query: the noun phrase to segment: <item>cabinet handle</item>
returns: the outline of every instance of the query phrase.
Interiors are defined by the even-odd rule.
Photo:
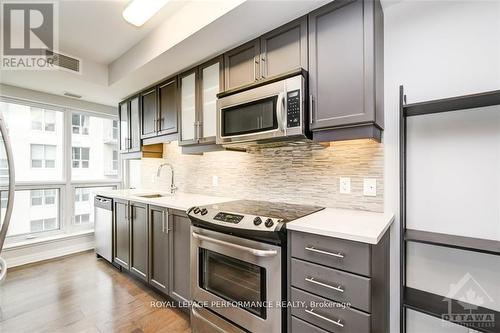
[[[259,63],[258,58],[255,57],[254,60],[254,81],[257,81],[259,76],[258,69],[259,71],[258,65]]]
[[[331,285],[314,280],[314,278],[310,277],[306,277],[305,280],[306,281],[317,285],[331,289],[339,292],[343,293],[344,291],[340,285],[336,287]]]
[[[165,233],[165,215],[163,210],[162,215],[162,233]]]
[[[340,259],[344,259],[345,258],[344,254],[343,254],[340,252],[335,253],[318,249],[317,249],[312,246],[307,246],[309,247],[305,247],[305,250],[312,252],[318,253],[335,257]]]
[[[344,327],[344,325],[341,321],[341,319],[335,320],[328,318],[322,315],[318,314],[314,312],[313,313],[314,309],[308,310],[310,309],[305,309],[305,312],[318,318],[333,324],[338,326],[340,327]]]
[[[313,122],[313,110],[314,104],[313,100],[313,96],[312,93],[309,97],[309,111],[310,123],[312,126]]]
[[[202,139],[202,123],[203,122],[199,121],[197,123],[197,139],[198,141],[201,137]]]
[[[168,211],[166,210],[163,212],[165,224],[165,232],[168,234],[170,230],[169,224],[169,220]]]
[[[162,125],[164,121],[164,118],[162,117],[158,119],[158,131],[161,131],[162,129]]]
[[[193,125],[194,125],[194,141],[197,141],[198,140],[197,133],[198,135],[197,128],[197,121],[195,121]]]

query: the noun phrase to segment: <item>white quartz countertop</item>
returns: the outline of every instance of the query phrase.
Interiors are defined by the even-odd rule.
[[[124,190],[99,190],[95,191],[95,194],[107,197],[132,201],[180,210],[185,211],[194,206],[206,205],[236,200],[232,198],[212,196],[179,192],[177,192],[173,195],[167,192],[158,191],[152,190],[126,189]],[[165,196],[157,198],[149,198],[141,197],[141,195],[148,195],[150,194],[161,194]]]
[[[310,215],[298,219],[287,224],[287,229],[349,240],[373,244],[377,244],[390,226],[394,220],[394,214],[390,213],[378,213],[362,211],[330,208],[325,209]]]
[[[390,213],[378,213],[362,211],[330,208],[325,209],[294,221],[287,223],[287,229],[366,243],[377,244],[394,220],[394,214]],[[173,195],[167,192],[148,190],[133,189],[131,190],[97,190],[95,193],[102,196],[138,202],[185,211],[194,206],[200,206],[236,200],[236,198],[220,197],[178,192]],[[161,194],[165,196],[157,198],[145,198],[140,195]]]

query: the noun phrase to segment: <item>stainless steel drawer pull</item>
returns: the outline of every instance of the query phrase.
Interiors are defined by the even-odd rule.
[[[309,247],[305,247],[305,250],[313,252],[322,254],[331,256],[342,259],[345,257],[344,254],[340,253],[341,252],[335,253],[331,252],[317,249],[311,246],[307,246]]]
[[[338,326],[340,327],[344,327],[344,325],[341,321],[340,319],[336,320],[333,320],[324,316],[321,315],[314,312],[313,311],[315,310],[311,309],[312,310],[305,309],[305,312],[316,317],[321,319]]]
[[[306,277],[305,280],[306,281],[317,285],[331,289],[339,292],[343,293],[344,291],[340,285],[336,287],[325,283],[314,280],[314,278],[310,277]]]

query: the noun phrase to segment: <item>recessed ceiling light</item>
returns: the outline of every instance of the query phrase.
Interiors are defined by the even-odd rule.
[[[128,22],[133,25],[140,27],[160,10],[169,0],[132,0],[123,11],[122,14],[123,18]]]

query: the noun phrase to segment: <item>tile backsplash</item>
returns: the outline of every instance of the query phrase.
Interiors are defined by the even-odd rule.
[[[365,210],[383,212],[383,170],[384,160],[382,144],[369,140],[356,140],[331,143],[329,147],[320,149],[316,146],[300,146],[262,149],[251,153],[225,151],[206,153],[202,155],[183,155],[176,142],[164,145],[164,159],[146,159],[130,161],[130,186],[167,191],[170,185],[170,172],[168,168],[162,169],[160,177],[156,177],[157,166],[166,161],[173,165],[175,173],[175,184],[182,192],[231,197],[238,199],[266,200],[318,205],[329,207]],[[377,196],[363,196],[363,182],[364,178],[376,178]],[[339,177],[351,177],[351,191],[348,195],[339,192]],[[212,183],[215,175],[218,179],[217,186]]]

